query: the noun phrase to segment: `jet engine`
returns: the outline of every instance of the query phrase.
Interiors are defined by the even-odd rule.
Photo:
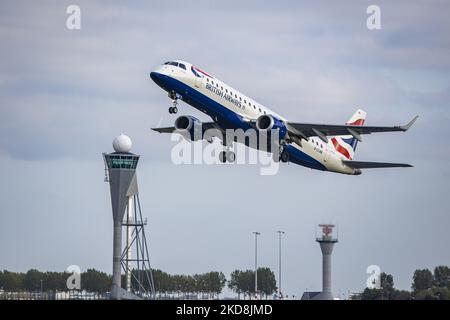
[[[256,121],[256,127],[258,131],[260,131],[268,133],[273,129],[275,130],[279,130],[279,136],[280,140],[284,139],[286,136],[288,131],[286,126],[284,122],[281,120],[277,118],[272,115],[261,115]]]
[[[188,116],[184,115],[177,118],[174,125],[175,129],[181,134],[188,140],[194,141],[198,140],[202,140],[202,124],[200,120],[192,116],[186,115]]]

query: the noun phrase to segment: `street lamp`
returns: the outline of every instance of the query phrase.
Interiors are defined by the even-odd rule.
[[[279,295],[280,299],[282,295],[281,286],[281,267],[281,240],[282,234],[286,234],[284,233],[286,232],[279,230],[277,232],[279,235]]]
[[[255,234],[255,294],[256,296],[258,291],[257,286],[257,238],[259,234],[261,233],[256,231],[252,233]]]

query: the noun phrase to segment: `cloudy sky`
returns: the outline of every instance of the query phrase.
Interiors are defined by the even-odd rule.
[[[197,2],[171,1],[1,1],[0,6],[0,217],[0,269],[23,271],[33,268],[61,271],[74,263],[84,269],[94,267],[111,273],[112,224],[108,185],[103,182],[104,170],[101,153],[112,151],[111,140],[122,131],[133,137],[133,151],[143,156],[138,169],[142,213],[149,219],[148,236],[153,266],[171,273],[199,273],[217,269],[228,275],[234,269],[253,268],[253,230],[260,230],[259,263],[277,270],[277,230],[284,229],[283,260],[283,286],[286,293],[298,296],[304,291],[321,289],[321,252],[314,240],[316,223],[329,222],[339,224],[339,241],[333,254],[333,285],[336,295],[364,289],[367,277],[366,267],[375,264],[394,276],[396,287],[409,290],[414,269],[450,264],[450,210],[449,196],[450,72],[449,3],[444,1],[348,2],[278,1],[268,4],[257,1]],[[149,71],[170,58],[187,60],[288,118],[300,122],[344,123],[358,107],[368,111],[367,125],[403,124],[417,114],[421,116],[409,133],[367,135],[355,154],[358,160],[409,162],[415,168],[365,171],[362,176],[347,176],[314,171],[295,165],[284,165],[276,176],[260,176],[258,165],[173,165],[169,155],[174,144],[169,137],[148,130],[159,123],[172,126],[175,116],[167,113],[171,101],[149,78]],[[380,5],[382,30],[366,29],[366,7],[374,3]],[[66,29],[66,7],[72,3],[81,7],[81,30]],[[208,120],[188,105],[180,104],[179,112]]]

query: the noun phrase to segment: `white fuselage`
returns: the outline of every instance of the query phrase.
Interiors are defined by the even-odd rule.
[[[194,90],[209,99],[205,99],[205,104],[211,99],[222,106],[227,110],[240,116],[245,120],[254,120],[265,114],[272,115],[283,121],[287,121],[285,118],[271,110],[267,107],[214,77],[194,67],[190,63],[177,60],[173,61],[184,65],[186,69],[172,65],[161,65],[152,72],[152,78],[162,87],[169,92],[173,91],[180,95],[189,94],[190,90]],[[301,145],[294,143],[290,143],[297,151],[317,161],[317,166],[324,166],[319,170],[324,170],[347,174],[358,174],[357,170],[344,165],[342,161],[345,157],[335,149],[329,138],[327,143],[323,141],[318,137],[312,137],[307,141],[303,139]],[[197,104],[196,108],[210,115],[216,121],[208,106],[198,106]],[[164,79],[173,80],[177,82],[170,81],[160,82],[155,80],[154,75],[160,75],[165,76]],[[195,75],[193,72],[197,73],[200,77]]]

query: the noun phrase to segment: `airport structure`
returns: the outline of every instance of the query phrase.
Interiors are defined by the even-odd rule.
[[[152,298],[154,292],[154,287],[144,227],[146,223],[142,217],[137,180],[136,169],[140,156],[130,152],[132,145],[131,139],[127,135],[121,134],[113,140],[114,153],[103,153],[105,165],[105,181],[109,182],[113,217],[113,274],[111,292],[111,298],[116,300],[125,299],[133,299]],[[125,227],[126,234],[125,245],[122,251],[122,232]],[[122,288],[122,269],[124,270],[126,282],[125,289]]]
[[[302,300],[333,300],[334,298],[332,291],[331,272],[331,257],[334,245],[334,244],[338,242],[337,236],[334,236],[333,232],[336,225],[330,224],[319,224],[319,229],[320,227],[323,234],[315,239],[320,245],[322,253],[322,292],[305,292],[302,297]]]

